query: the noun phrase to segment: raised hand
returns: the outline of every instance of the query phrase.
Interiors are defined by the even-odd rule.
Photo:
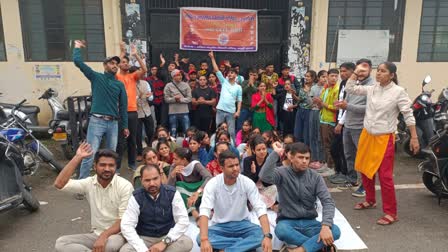
[[[272,145],[274,151],[280,156],[282,156],[284,153],[284,149],[282,143],[278,142],[274,142]]]
[[[83,159],[84,158],[91,156],[93,153],[93,151],[90,144],[86,142],[82,142],[78,148],[76,153],[76,157],[77,156]]]
[[[86,47],[85,43],[87,42],[84,40],[76,40],[74,41],[75,45],[75,48],[82,48]]]
[[[215,57],[213,51],[210,51],[208,54],[208,55],[211,59],[215,59],[213,58]]]
[[[120,44],[120,51],[122,52],[126,52],[126,43],[123,41],[121,41]]]
[[[163,63],[167,62],[166,61],[162,53],[160,55],[160,61]]]
[[[131,48],[130,55],[132,56],[136,56],[138,53],[137,47],[133,44],[129,47]]]
[[[251,173],[254,174],[256,173],[256,166],[254,161],[252,161],[251,166]]]

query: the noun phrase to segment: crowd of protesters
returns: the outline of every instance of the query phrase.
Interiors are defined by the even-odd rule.
[[[88,199],[91,209],[93,233],[59,237],[56,243],[56,251],[81,251],[88,249],[103,251],[191,251],[193,240],[186,235],[190,215],[201,230],[195,239],[202,251],[249,251],[261,247],[266,251],[272,251],[272,236],[267,211],[275,211],[277,218],[274,233],[290,251],[319,251],[323,249],[334,249],[333,244],[340,236],[341,231],[333,222],[336,207],[325,183],[324,176],[341,189],[354,189],[353,196],[366,197],[365,201],[355,205],[355,209],[362,210],[376,207],[374,174],[379,174],[384,214],[376,223],[387,226],[398,220],[393,178],[394,136],[398,113],[402,113],[411,133],[411,148],[416,152],[419,148],[409,97],[398,84],[396,65],[388,62],[379,65],[375,82],[371,76],[372,62],[367,59],[344,63],[337,68],[316,72],[310,69],[302,80],[291,74],[289,66],[283,66],[279,75],[274,70],[274,64],[267,63],[263,69],[249,68],[245,77],[238,63],[221,60],[218,65],[213,52],[208,53],[209,60],[200,61],[198,70],[194,63],[176,54],[173,61],[167,63],[164,56],[160,54],[160,64],[150,66],[149,73],[134,47],[129,55],[136,58],[141,67],[131,67],[123,44],[121,56],[108,58],[104,61],[105,74],[95,72],[82,62],[80,51],[85,45],[82,41],[75,41],[74,62],[92,83],[93,102],[86,143],[81,144],[76,155],[63,170],[55,181],[55,186],[63,191],[79,193]],[[127,145],[127,165],[134,173],[131,182],[118,176],[122,157]],[[322,221],[317,221],[316,198],[322,203]],[[257,216],[260,226],[247,221],[250,210]],[[81,163],[80,180],[69,179]],[[107,150],[97,150],[103,137],[108,141]],[[88,177],[92,163],[96,174]],[[104,100],[113,100],[103,105]]]

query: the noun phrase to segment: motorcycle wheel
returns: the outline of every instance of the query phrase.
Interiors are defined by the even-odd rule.
[[[40,204],[38,200],[33,196],[30,189],[25,185],[24,184],[22,192],[23,202],[24,206],[30,211],[33,212],[38,210],[40,206]]]
[[[427,172],[424,172],[422,176],[422,178],[423,182],[427,189],[433,193],[434,195],[438,196],[443,194],[443,188],[441,179]]]
[[[68,160],[71,160],[74,156],[75,155],[75,151],[73,150],[72,145],[67,143],[68,144],[61,144],[61,146],[63,153],[64,157]]]

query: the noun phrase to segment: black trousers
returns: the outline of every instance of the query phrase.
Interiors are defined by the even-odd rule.
[[[142,155],[143,150],[142,145],[142,140],[143,142],[142,136],[142,132],[143,126],[144,126],[146,137],[147,137],[145,141],[146,141],[147,146],[151,147],[152,139],[153,141],[154,131],[154,121],[152,115],[147,116],[149,117],[140,118],[138,119],[137,130],[137,136],[136,140],[137,148],[137,155]]]
[[[123,130],[124,129],[120,128],[120,133],[118,138],[117,151],[119,158],[117,168],[117,170],[120,169],[125,147],[125,143],[127,143],[128,159],[128,163],[129,167],[135,169],[136,167],[136,138],[138,121],[138,117],[137,112],[128,112],[128,127],[130,134],[127,139],[124,137]]]
[[[169,128],[168,119],[168,104],[164,103],[160,104],[153,104],[155,113],[155,117],[157,124],[157,126],[161,125],[165,127],[165,128]]]
[[[331,146],[331,154],[333,161],[334,159],[336,173],[341,173],[345,175],[347,175],[347,165],[344,152],[343,139],[343,135],[341,130],[341,134],[334,134],[334,137]]]
[[[212,113],[200,113],[199,111],[195,111],[195,113],[193,117],[194,118],[193,125],[201,131],[207,132],[209,135],[211,132],[211,130],[212,122],[214,118]]]
[[[280,117],[278,117],[278,120],[282,122],[282,128],[283,136],[287,135],[288,134],[293,134],[294,132],[295,118],[296,110],[294,110],[290,112],[282,109],[279,113]]]

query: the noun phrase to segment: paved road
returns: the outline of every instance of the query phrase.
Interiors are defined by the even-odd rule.
[[[353,205],[360,200],[350,196],[350,191],[336,192],[332,193],[337,206],[372,252],[381,251],[447,251],[448,237],[448,199],[442,202],[441,207],[437,203],[437,199],[426,189],[412,188],[396,190],[399,204],[399,212],[400,222],[386,228],[375,224],[376,220],[381,216],[381,204],[374,210],[358,211],[352,210]],[[30,181],[34,188],[34,192],[40,201],[49,202],[42,206],[39,212],[29,214],[25,209],[16,209],[0,215],[0,251],[4,252],[15,251],[53,251],[54,242],[61,234],[71,234],[89,231],[89,212],[87,202],[75,200],[71,195],[58,192],[51,186],[56,175],[47,167],[43,167]],[[410,159],[400,153],[396,161],[395,178],[397,184],[401,185],[406,184],[417,185],[421,183],[420,175],[416,168],[418,161]],[[123,177],[130,177],[129,171],[123,171]]]

